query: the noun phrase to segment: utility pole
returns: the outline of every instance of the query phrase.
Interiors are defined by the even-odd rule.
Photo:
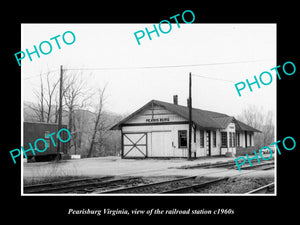
[[[189,140],[188,147],[188,159],[191,160],[191,155],[192,157],[191,150],[192,133],[192,86],[191,71],[189,74],[189,97],[188,101],[189,113],[189,138],[188,142]]]
[[[60,81],[59,98],[59,110],[58,127],[58,132],[62,127],[62,96],[63,80],[63,67],[61,64],[60,69]],[[61,149],[61,145],[60,141],[57,141],[57,158],[59,157],[60,149]]]

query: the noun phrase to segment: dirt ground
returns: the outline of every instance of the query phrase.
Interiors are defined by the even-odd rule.
[[[215,168],[205,169],[201,168],[193,169],[179,169],[188,166],[221,162],[233,161],[236,158],[228,157],[221,157],[203,158],[190,161],[183,159],[122,159],[119,157],[99,157],[97,158],[89,158],[74,160],[68,160],[56,162],[23,163],[22,173],[24,180],[24,184],[36,183],[37,180],[46,179],[50,180],[57,179],[62,179],[68,177],[76,177],[105,176],[109,175],[116,176],[185,176],[193,175],[198,176],[217,176],[219,177],[237,175],[247,176],[251,174],[251,176],[268,177],[274,177],[274,170],[258,171],[255,172],[246,170],[240,172],[237,170],[222,168]]]

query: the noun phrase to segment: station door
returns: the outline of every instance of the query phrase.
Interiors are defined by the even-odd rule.
[[[147,133],[123,133],[123,157],[126,158],[143,158],[147,157]]]

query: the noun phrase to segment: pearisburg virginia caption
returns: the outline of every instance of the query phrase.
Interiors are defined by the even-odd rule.
[[[96,216],[107,215],[113,216],[120,215],[149,215],[147,216],[156,215],[201,215],[199,214],[208,215],[223,215],[221,214],[228,215],[233,215],[234,214],[234,210],[229,208],[220,208],[212,210],[208,209],[187,209],[181,210],[175,208],[166,210],[156,209],[152,208],[152,209],[145,210],[133,209],[135,210],[119,209],[114,209],[106,208],[102,210],[98,210],[82,209],[79,210],[70,208],[69,210],[68,208],[68,214],[75,215],[98,215]]]

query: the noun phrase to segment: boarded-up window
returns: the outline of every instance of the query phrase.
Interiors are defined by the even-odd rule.
[[[204,131],[202,130],[200,130],[200,147],[204,147]]]
[[[178,139],[179,145],[178,143],[179,148],[187,148],[187,130],[179,130],[178,133]]]
[[[221,147],[227,147],[227,132],[221,132]]]

